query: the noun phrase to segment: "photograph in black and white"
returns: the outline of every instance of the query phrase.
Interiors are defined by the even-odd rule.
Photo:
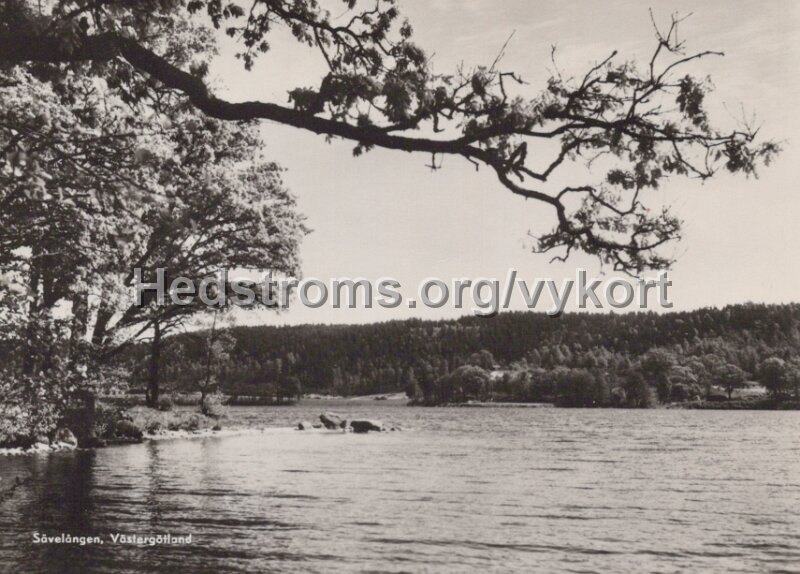
[[[800,4],[792,0],[568,0],[0,0],[0,573],[485,573],[800,573],[800,168],[794,148],[800,122]]]

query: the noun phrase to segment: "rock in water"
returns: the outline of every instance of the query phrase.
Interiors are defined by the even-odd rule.
[[[312,423],[311,423],[307,421],[300,421],[297,426],[297,430],[310,430],[313,428]]]
[[[364,420],[350,420],[350,425],[354,433],[366,433],[371,431],[375,431],[379,432],[383,430],[383,426],[380,421]]]
[[[323,424],[327,429],[331,430],[343,428],[346,426],[346,420],[340,416],[334,413],[327,412],[320,415],[320,419]]]
[[[74,434],[68,428],[62,427],[56,430],[53,440],[54,443],[61,443],[69,445],[74,447],[77,446],[78,442]]]

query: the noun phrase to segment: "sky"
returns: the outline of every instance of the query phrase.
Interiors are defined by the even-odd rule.
[[[655,46],[648,8],[652,6],[656,20],[667,24],[671,13],[690,14],[679,30],[690,50],[721,50],[726,57],[706,60],[694,72],[711,75],[717,91],[711,94],[713,122],[732,127],[735,115],[755,114],[765,137],[783,142],[785,152],[755,180],[723,174],[705,183],[684,179],[670,180],[649,200],[669,205],[684,222],[683,240],[671,248],[677,260],[670,273],[675,311],[748,302],[782,303],[800,300],[800,234],[798,230],[800,165],[796,135],[800,129],[800,4],[794,0],[723,0],[642,2],[626,0],[552,2],[537,0],[400,0],[399,7],[414,27],[416,42],[433,56],[434,69],[445,74],[460,64],[491,64],[513,31],[501,68],[518,72],[529,85],[524,88],[532,96],[540,91],[551,71],[550,46],[557,45],[557,62],[562,72],[579,74],[616,49],[622,57],[647,61]],[[478,172],[465,160],[445,156],[441,171],[429,170],[430,156],[378,150],[354,159],[351,142],[326,143],[324,137],[264,121],[262,129],[269,157],[286,168],[285,180],[313,232],[305,238],[301,250],[303,276],[327,280],[338,277],[397,278],[409,295],[427,277],[503,278],[514,267],[524,279],[574,279],[577,267],[585,268],[590,276],[600,275],[600,264],[593,258],[578,255],[563,263],[550,263],[550,256],[532,253],[529,233],[545,232],[553,226],[552,209],[510,194],[486,168]],[[218,94],[233,101],[262,100],[288,105],[287,91],[298,86],[317,86],[325,65],[315,51],[295,44],[290,38],[279,36],[270,39],[271,49],[248,73],[232,56],[235,47],[223,38],[221,54],[210,66]],[[235,319],[238,324],[359,323],[416,317],[434,319],[470,314],[469,309],[357,309],[305,308],[296,304],[287,313],[240,312]],[[525,308],[516,299],[512,309]],[[335,0],[332,13],[343,5]]]

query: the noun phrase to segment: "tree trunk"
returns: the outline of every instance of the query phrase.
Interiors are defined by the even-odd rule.
[[[39,294],[40,282],[40,277],[39,268],[34,258],[30,270],[29,289],[32,294],[28,310],[28,323],[26,331],[25,354],[23,359],[22,370],[24,375],[32,375],[36,370],[36,358],[39,351],[38,347],[37,336],[38,328],[36,324],[40,309],[40,298]],[[34,255],[38,254],[38,250],[34,249]]]
[[[216,334],[217,312],[214,312],[212,327],[209,337],[207,340],[207,350],[205,376],[205,380],[200,389],[201,391],[200,405],[203,406],[207,392],[210,389],[212,373],[213,349]]]
[[[149,373],[148,384],[146,394],[146,403],[148,407],[156,408],[158,402],[159,396],[160,368],[161,340],[161,333],[160,324],[156,321],[154,324],[154,331],[151,346],[150,366]]]
[[[69,345],[69,365],[72,370],[86,363],[87,357],[85,353],[85,337],[87,332],[89,319],[88,294],[87,290],[81,290],[74,294],[72,301],[72,317]],[[79,443],[83,446],[94,446],[97,440],[95,428],[96,410],[96,403],[95,390],[88,386],[83,386],[76,393],[75,397],[80,403],[82,413],[80,427],[77,431]]]
[[[87,332],[88,322],[88,293],[84,289],[73,296],[72,307],[72,319],[69,348],[70,358],[70,365],[74,367],[78,366],[86,358],[82,356],[82,344]]]
[[[103,299],[100,303],[92,333],[92,342],[93,346],[98,347],[102,346],[105,340],[108,324],[114,313],[112,306],[105,300],[106,294],[103,292]]]

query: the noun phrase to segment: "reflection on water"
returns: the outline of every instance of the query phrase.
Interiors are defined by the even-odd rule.
[[[398,422],[414,431],[364,435],[296,432],[277,428],[258,435],[168,441],[85,452],[0,458],[1,485],[18,477],[32,478],[0,507],[0,572],[191,572],[470,571],[673,572],[800,572],[800,464],[797,460],[800,412],[633,411],[537,409],[411,409],[386,405],[354,408],[347,413]],[[314,417],[320,409],[248,408],[236,413],[275,427]],[[110,533],[193,535],[191,546],[137,546],[112,544]],[[31,533],[104,536],[104,545],[35,545]]]

